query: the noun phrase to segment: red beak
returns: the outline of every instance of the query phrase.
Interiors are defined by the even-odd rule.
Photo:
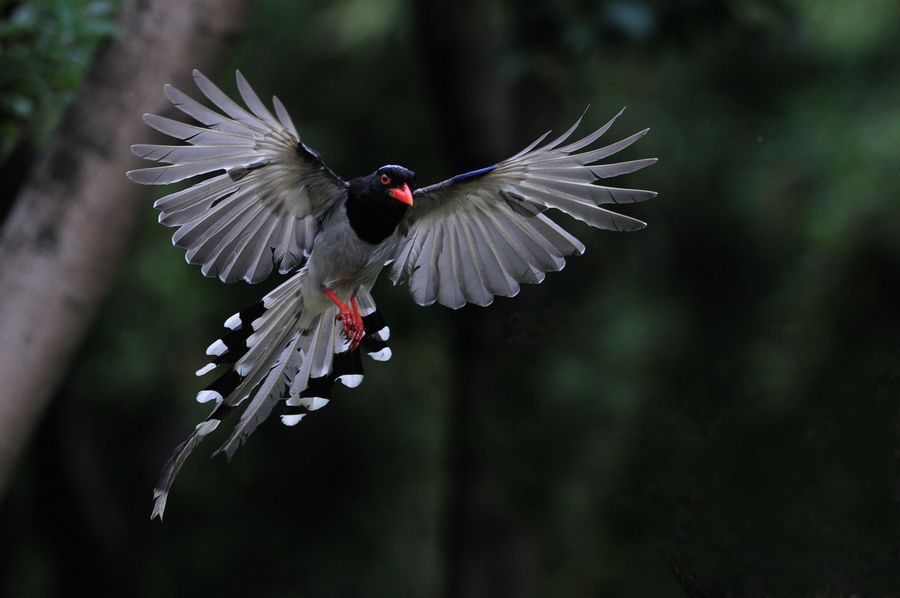
[[[411,207],[413,203],[413,195],[407,184],[405,182],[402,187],[394,188],[390,188],[388,191],[393,198]]]

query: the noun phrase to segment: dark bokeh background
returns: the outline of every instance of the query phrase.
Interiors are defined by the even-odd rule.
[[[376,295],[392,327],[393,361],[369,365],[365,382],[291,430],[268,421],[230,463],[197,452],[177,481],[164,524],[150,523],[151,489],[170,450],[208,410],[191,400],[201,384],[192,376],[226,317],[276,284],[223,286],[185,263],[147,201],[144,223],[114,290],[0,504],[0,595],[441,596],[900,596],[900,513],[898,507],[900,273],[900,4],[884,0],[831,3],[814,0],[608,0],[455,2],[263,0],[227,68],[214,75],[230,93],[238,66],[263,96],[278,93],[307,141],[346,177],[369,172],[382,163],[405,163],[426,183],[508,156],[547,128],[563,129],[590,103],[586,131],[628,105],[611,136],[653,128],[625,157],[659,156],[661,162],[620,182],[660,191],[659,199],[626,210],[651,224],[639,234],[614,234],[567,222],[589,251],[543,283],[485,309],[421,309],[383,280]],[[108,33],[113,3],[61,0],[2,3],[4,177],[39,147],[89,63],[90,47]],[[33,8],[35,34],[24,42],[9,27],[21,6]]]

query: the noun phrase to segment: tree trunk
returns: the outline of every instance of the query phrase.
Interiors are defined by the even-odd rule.
[[[126,249],[137,214],[147,208],[146,193],[125,179],[124,172],[137,164],[127,147],[148,136],[149,131],[141,120],[141,113],[165,111],[165,100],[160,88],[164,82],[186,83],[192,67],[209,68],[236,37],[253,3],[236,0],[124,0],[118,36],[101,51],[76,102],[58,132],[38,158],[0,232],[0,335],[3,345],[0,355],[0,496],[5,490],[15,463],[56,388],[111,283]]]
[[[510,316],[510,304],[501,301],[486,309],[469,305],[455,315],[452,362],[454,378],[448,414],[445,534],[445,598],[527,598],[536,594],[536,556],[532,534],[527,525],[506,511],[501,495],[502,475],[481,452],[486,445],[477,415],[495,398],[490,395],[493,349],[503,345],[502,323]],[[450,1],[416,2],[418,30],[432,95],[438,108],[443,144],[451,167],[460,172],[483,167],[513,153],[511,129],[516,116],[509,89],[497,75],[493,41],[499,37],[484,4],[474,0]]]

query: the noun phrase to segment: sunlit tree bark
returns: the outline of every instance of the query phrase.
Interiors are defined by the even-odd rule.
[[[239,0],[124,0],[118,36],[102,50],[63,125],[35,163],[0,231],[0,434],[0,495],[6,487],[12,470],[39,417],[47,405],[106,293],[125,253],[137,213],[146,208],[145,195],[125,178],[124,172],[136,164],[128,145],[148,136],[140,114],[164,110],[163,82],[185,83],[193,67],[209,69],[236,38],[253,3]]]

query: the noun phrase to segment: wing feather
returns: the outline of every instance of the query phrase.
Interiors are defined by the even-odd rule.
[[[273,261],[268,253],[273,228],[278,224],[277,220],[269,218],[264,213],[259,213],[245,226],[226,259],[223,275],[227,277],[231,276],[234,271],[242,272],[249,282],[255,283],[261,281],[270,274],[273,266]],[[259,264],[264,261],[266,266],[261,270]]]
[[[585,137],[569,144],[563,147],[559,148],[559,152],[568,155],[578,151],[593,144],[609,130],[617,119],[624,113],[625,108],[622,109],[602,126],[598,129]]]
[[[346,184],[326,166],[315,152],[303,144],[283,104],[273,97],[275,115],[264,105],[241,73],[236,71],[237,88],[246,108],[235,102],[202,73],[194,70],[194,82],[216,109],[208,107],[168,84],[163,90],[174,106],[200,124],[190,124],[148,113],[143,120],[155,130],[181,141],[184,145],[138,144],[131,149],[139,157],[164,164],[128,172],[130,179],[141,184],[170,184],[209,174],[213,175],[158,200],[154,205],[160,212],[160,223],[177,228],[172,243],[185,249],[187,262],[199,265],[205,276],[216,276],[226,283],[242,279],[255,284],[268,276],[276,265],[283,274],[301,265],[317,233],[319,219],[346,194]]]
[[[230,98],[207,77],[196,69],[192,72],[195,83],[204,95],[220,109],[233,119],[252,129],[257,130],[264,135],[266,126]],[[236,74],[236,79],[240,82],[239,70]]]
[[[234,193],[233,182],[227,175],[221,175],[206,180],[182,191],[165,196],[159,199],[154,203],[154,207],[160,211],[159,221],[166,226],[178,226],[190,222],[199,214],[211,208],[214,202],[224,199],[228,195]]]
[[[464,282],[458,275],[457,269],[460,256],[458,256],[454,236],[454,220],[452,216],[446,220],[443,230],[443,242],[438,253],[437,267],[435,273],[439,281],[437,290],[438,294],[438,300],[441,304],[449,306],[455,309],[465,304],[465,296],[466,290]]]
[[[480,270],[485,276],[487,289],[493,296],[514,296],[518,291],[519,287],[517,282],[506,270],[502,259],[492,237],[484,231],[480,222],[464,222],[470,232],[470,239],[474,245],[471,255],[481,256]],[[476,262],[472,263],[477,266]]]
[[[239,92],[243,101],[256,117],[265,122],[271,127],[276,129],[280,128],[280,124],[262,102],[256,93],[249,84],[239,69],[236,73],[236,79]]]
[[[299,135],[295,126],[289,114],[278,97],[273,96],[273,104],[275,108],[278,119],[282,126],[294,136],[299,139]]]
[[[170,137],[195,145],[218,145],[254,147],[255,141],[246,137],[222,131],[218,131],[178,121],[165,117],[152,114],[144,114],[143,121],[152,128]]]
[[[486,256],[482,261],[485,267],[481,268],[477,262],[466,257],[478,254],[477,246],[467,223],[461,218],[455,222],[454,232],[456,237],[456,242],[460,248],[460,253],[463,258],[462,267],[466,281],[466,287],[472,297],[471,302],[481,306],[489,305],[493,300],[493,294],[488,287],[488,275],[487,270],[496,266],[491,256]]]
[[[244,124],[226,117],[203,105],[172,85],[166,84],[164,88],[164,93],[174,107],[202,124],[219,131],[223,131],[246,137],[255,137],[253,129]]]
[[[540,283],[547,272],[562,270],[567,256],[584,252],[583,244],[546,216],[543,212],[551,207],[597,228],[619,231],[638,230],[646,225],[638,219],[600,207],[605,204],[634,203],[655,197],[655,191],[627,189],[600,184],[603,179],[635,172],[657,161],[653,158],[601,164],[597,163],[630,146],[647,133],[647,129],[600,148],[586,150],[609,130],[621,111],[601,127],[582,138],[563,145],[572,137],[584,115],[562,134],[541,146],[547,133],[510,158],[495,165],[456,176],[441,183],[417,190],[401,230],[405,231],[394,254],[390,277],[396,283],[408,280],[413,300],[425,306],[436,301],[455,310],[468,302],[487,306],[496,295],[511,296],[517,294],[521,283]]]
[[[530,262],[527,251],[506,226],[507,219],[499,217],[498,213],[501,209],[499,203],[489,209],[486,205],[474,204],[475,208],[481,211],[486,224],[490,224],[492,236],[495,242],[508,266],[509,271],[517,282],[538,283],[543,280],[543,276],[537,268]]]

